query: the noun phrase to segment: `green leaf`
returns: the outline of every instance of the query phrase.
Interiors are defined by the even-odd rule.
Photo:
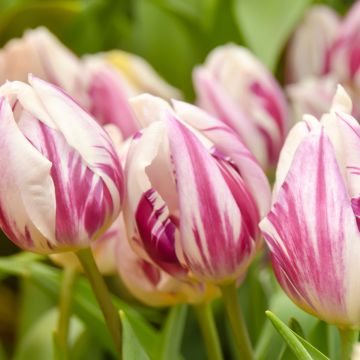
[[[328,359],[327,357],[315,348],[309,343],[293,331],[274,314],[270,311],[267,311],[266,314],[279,334],[280,334],[287,344],[291,349],[298,359],[303,360],[324,360]]]
[[[329,355],[329,336],[328,331],[329,333],[328,325],[323,321],[319,320],[313,327],[310,331],[309,334],[308,339],[311,344],[312,344],[323,353],[327,355]]]
[[[83,278],[79,278],[74,288],[73,295],[73,310],[86,325],[94,338],[110,351],[114,354],[116,354],[111,338],[108,334],[108,331],[104,321],[103,316],[97,304],[95,297],[87,280]],[[61,270],[41,263],[26,261],[17,261],[20,259],[27,259],[28,255],[25,252],[22,256],[18,255],[2,258],[0,258],[0,271],[5,269],[14,275],[23,276],[27,278],[44,291],[54,300],[58,302],[61,277]],[[114,305],[119,309],[126,311],[127,317],[132,326],[136,330],[140,340],[144,343],[149,343],[155,349],[159,339],[158,334],[145,320],[142,315],[131,306],[113,295]]]
[[[53,308],[44,313],[42,317],[40,317],[38,321],[34,323],[25,336],[19,342],[15,352],[14,360],[25,360],[29,359],[29,354],[35,354],[37,360],[46,360],[54,358],[53,345],[53,332],[56,328],[57,324],[58,312],[57,308]],[[83,326],[79,320],[74,317],[70,321],[69,341],[71,345],[81,333]]]
[[[159,354],[157,358],[163,360],[170,360],[178,358],[180,355],[180,351],[181,345],[185,324],[188,307],[183,304],[182,305],[178,305],[171,308],[167,317],[165,324],[161,333],[161,337],[159,349]]]
[[[301,326],[295,317],[291,317],[289,321],[289,328],[299,335],[300,336],[304,338],[305,338],[304,332]]]
[[[123,326],[123,358],[127,360],[150,360],[150,358],[142,346],[133,329],[130,322],[129,322],[127,317],[123,311],[121,311],[120,314]]]
[[[304,12],[311,0],[292,0],[290,4],[288,0],[233,0],[233,9],[235,18],[239,29],[242,34],[247,45],[271,70],[275,69],[277,62],[285,44]]]

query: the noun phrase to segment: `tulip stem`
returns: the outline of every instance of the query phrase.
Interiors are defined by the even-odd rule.
[[[195,312],[197,317],[198,321],[202,334],[206,349],[207,355],[208,360],[223,360],[223,357],[221,348],[218,334],[212,311],[211,304],[207,302],[201,304],[193,306]]]
[[[92,252],[90,248],[86,248],[76,252],[77,257],[81,263],[86,274],[91,284],[92,288],[102,312],[109,330],[112,336],[115,346],[120,358],[122,358],[122,326],[118,312],[114,306],[111,299],[110,293],[96,265]]]
[[[252,347],[243,315],[241,309],[238,299],[236,286],[235,282],[231,283],[231,284],[220,287],[225,308],[230,324],[234,339],[236,345],[242,356],[241,359],[245,360],[249,360],[253,359],[253,354]]]
[[[63,275],[60,292],[59,311],[58,325],[57,329],[56,338],[58,349],[61,349],[62,359],[69,359],[69,350],[68,337],[70,320],[71,316],[72,292],[76,277],[76,269],[72,266],[66,266],[63,271]]]
[[[340,359],[343,360],[350,360],[351,358],[352,353],[354,344],[358,339],[359,333],[359,331],[350,329],[344,329],[338,328],[340,334],[341,344],[341,352]]]

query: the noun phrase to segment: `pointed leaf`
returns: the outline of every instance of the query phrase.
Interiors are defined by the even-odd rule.
[[[280,54],[290,34],[294,29],[295,26],[300,19],[310,0],[293,0],[290,7],[286,0],[254,0],[250,1],[242,0],[234,0],[234,7],[233,12],[240,31],[243,35],[245,42],[252,51],[272,70],[274,70]]]
[[[128,319],[123,311],[120,311],[120,315],[122,320],[123,328],[123,358],[127,360],[150,360],[150,358],[144,349],[141,345],[139,340],[136,335]]]
[[[270,311],[266,311],[266,315],[270,320],[277,331],[282,337],[286,342],[298,359],[303,360],[324,360],[329,359],[304,339],[298,335],[288,327],[274,314]]]

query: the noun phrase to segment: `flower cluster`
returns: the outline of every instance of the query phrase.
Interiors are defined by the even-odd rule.
[[[251,263],[264,247],[264,238],[277,280],[290,299],[305,311],[343,330],[352,331],[360,327],[360,281],[358,276],[360,255],[360,125],[356,119],[360,114],[360,58],[359,54],[360,6],[359,1],[342,21],[332,10],[322,6],[312,7],[290,41],[286,57],[286,78],[288,83],[285,92],[270,71],[246,48],[232,44],[220,46],[210,53],[204,63],[193,70],[195,104],[184,102],[179,91],[168,84],[141,58],[118,50],[79,58],[66,48],[44,27],[27,31],[21,39],[11,40],[0,53],[0,228],[12,242],[24,250],[49,255],[56,264],[87,272],[96,266],[86,260],[84,249],[92,254],[102,274],[118,274],[125,286],[134,297],[151,306],[168,306],[180,303],[203,304],[222,295],[235,337],[235,343],[246,359],[252,358],[251,343],[245,332],[241,335],[231,312],[234,302],[231,293],[243,280]],[[277,169],[272,191],[266,174]],[[94,275],[89,276],[95,290],[104,287]],[[97,294],[100,305],[106,315],[107,300]],[[116,327],[105,315],[110,329]],[[120,336],[115,329],[114,342]]]

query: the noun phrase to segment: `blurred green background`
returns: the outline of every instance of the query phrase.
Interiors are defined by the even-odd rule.
[[[141,55],[168,81],[182,90],[188,100],[193,99],[191,80],[192,68],[203,61],[209,51],[217,45],[232,42],[248,46],[272,71],[276,70],[288,38],[309,4],[315,2],[310,0],[133,0],[0,0],[0,46],[13,37],[19,37],[25,29],[44,25],[52,31],[68,46],[79,55],[119,48]],[[343,13],[352,2],[348,0],[329,0],[319,2],[328,4]]]

